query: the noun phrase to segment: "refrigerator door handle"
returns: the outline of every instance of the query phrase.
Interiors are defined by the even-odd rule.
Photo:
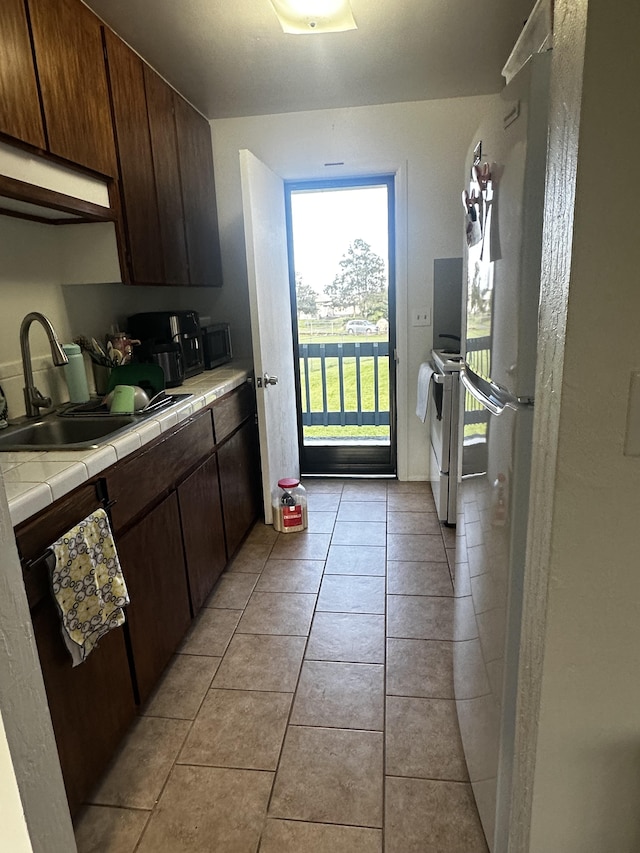
[[[533,400],[528,398],[526,400],[517,398],[505,389],[492,382],[483,379],[474,372],[466,363],[460,371],[461,381],[470,394],[485,408],[490,412],[499,416],[508,408],[516,410],[533,406]]]

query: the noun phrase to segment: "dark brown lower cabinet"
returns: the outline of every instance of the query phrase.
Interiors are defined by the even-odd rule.
[[[177,496],[173,491],[169,496],[147,514],[123,535],[117,537],[117,547],[131,602],[126,611],[134,664],[135,678],[140,703],[146,701],[159,677],[188,628],[191,620]]]
[[[73,815],[102,775],[135,714],[135,705],[123,628],[114,629],[105,636],[82,664],[72,668],[72,660],[62,638],[60,618],[50,588],[48,560],[44,559],[49,545],[99,506],[95,483],[88,483],[23,524],[16,531],[16,541],[22,562],[25,585],[40,662],[70,810]]]
[[[60,617],[51,599],[42,602],[32,614],[33,625],[70,811],[74,815],[106,768],[135,714],[135,705],[122,627],[115,629],[107,634],[82,664],[72,669],[71,659],[60,634]]]
[[[229,558],[234,554],[259,512],[259,494],[261,486],[261,476],[257,443],[257,432],[253,417],[247,420],[230,438],[220,445],[217,451],[227,550]]]
[[[178,487],[178,497],[192,608],[194,617],[202,606],[227,562],[220,496],[217,459],[214,453]]]
[[[135,714],[135,703],[144,704],[191,623],[191,615],[199,611],[224,568],[248,532],[261,507],[261,478],[252,389],[243,385],[216,401],[213,413],[218,444],[215,448],[211,412],[206,410],[155,443],[110,468],[101,479],[83,485],[16,529],[16,537],[46,690],[71,812],[75,813],[101,777]],[[40,558],[52,542],[109,498],[112,527],[131,602],[126,609],[126,625],[107,634],[83,664],[74,669],[60,633],[60,621],[50,590],[46,561]]]

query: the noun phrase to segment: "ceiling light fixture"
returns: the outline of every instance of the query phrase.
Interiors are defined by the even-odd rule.
[[[350,5],[349,0],[270,0],[280,22],[283,32],[291,34],[309,34],[346,31],[357,28]]]

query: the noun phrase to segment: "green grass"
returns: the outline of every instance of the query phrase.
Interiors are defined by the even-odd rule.
[[[304,427],[304,436],[310,438],[360,438],[364,440],[372,438],[384,439],[389,437],[389,426],[349,426],[322,426]],[[375,411],[374,361],[373,357],[361,357],[360,364],[361,398],[363,411]],[[334,412],[341,410],[338,359],[329,358],[325,359],[327,390],[327,409]],[[356,358],[344,358],[343,363],[344,395],[344,405],[345,411],[357,412]],[[319,412],[324,410],[322,392],[322,368],[320,359],[309,359],[309,369],[310,411]],[[378,410],[389,411],[389,389],[388,358],[378,359],[379,365]],[[306,409],[306,388],[303,374],[301,378],[303,410]],[[356,340],[362,339],[357,335]]]
[[[299,332],[299,344],[310,343],[333,343],[380,342],[386,342],[389,338],[385,335],[374,334],[370,335],[350,335],[343,332],[338,334],[324,333],[315,333],[311,334]]]
[[[486,436],[487,430],[487,423],[481,423],[479,424],[466,424],[464,427],[464,438],[468,438],[478,436]]]
[[[386,439],[388,442],[390,435],[390,430],[388,426],[356,426],[347,425],[343,426],[330,426],[326,427],[320,426],[303,427],[303,434],[304,438],[318,439],[356,439],[364,443],[371,439],[382,440]]]
[[[299,343],[365,342],[387,341],[387,335],[349,335],[342,329],[335,331],[342,323],[333,322],[333,333],[331,321],[301,321],[299,329]],[[389,439],[389,426],[313,426],[303,428],[304,437],[312,439],[360,439],[364,441],[372,439],[382,440]],[[373,357],[360,358],[362,407],[364,411],[374,411]],[[340,411],[338,359],[326,358],[327,378],[327,406],[329,411]],[[323,411],[321,361],[312,358],[309,362],[309,374],[311,410],[317,412]],[[355,358],[344,359],[344,377],[345,411],[357,411],[356,378]],[[379,410],[386,411],[389,407],[389,380],[387,358],[379,359]],[[486,435],[486,423],[466,424],[464,428],[464,438]],[[482,406],[466,393],[466,405],[469,410],[479,410]],[[303,408],[306,408],[306,392],[303,374],[302,378],[302,394]],[[476,336],[480,336],[486,332],[479,327],[476,331]]]
[[[368,411],[375,411],[374,358],[365,356],[359,359],[362,409]],[[345,411],[357,411],[357,358],[346,357],[342,359]],[[340,411],[339,359],[327,357],[324,361],[326,373],[328,407],[330,411]],[[320,359],[313,358],[308,360],[310,395],[310,407],[312,411],[322,411],[324,407],[322,393],[322,363]],[[388,359],[384,357],[378,360],[379,367],[378,372],[378,407],[383,410],[389,410],[389,392]],[[306,406],[306,388],[303,376],[302,378],[302,390],[303,406]]]
[[[480,316],[472,314],[468,316],[466,335],[468,339],[480,338],[488,336],[491,334],[490,321],[486,315]]]
[[[344,328],[345,321],[299,320],[299,343],[384,342],[388,340],[387,335],[349,335]],[[389,438],[389,426],[320,426],[304,427],[304,437],[316,439],[358,439],[365,441],[372,439],[384,440]],[[366,411],[374,411],[373,357],[362,357],[360,361],[362,408]],[[330,411],[340,411],[340,401],[338,360],[329,358],[325,361],[327,373],[327,406]],[[357,411],[356,362],[355,358],[344,359],[344,379],[345,411]],[[312,358],[309,362],[309,375],[311,410],[318,412],[323,410],[321,361]],[[389,379],[387,358],[379,359],[379,409],[386,412],[389,408]],[[306,407],[306,387],[302,375],[302,391],[303,407]]]

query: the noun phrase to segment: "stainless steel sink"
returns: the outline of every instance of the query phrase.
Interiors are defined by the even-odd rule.
[[[54,450],[59,449],[71,450],[94,449],[106,444],[115,437],[135,427],[138,423],[159,413],[158,408],[134,415],[112,415],[108,414],[77,417],[61,416],[54,413],[37,419],[26,419],[0,431],[0,451]],[[191,396],[191,394],[168,395],[163,410]]]
[[[0,433],[0,451],[70,449],[89,449],[98,447],[114,436],[128,429],[137,422],[133,415],[125,415],[117,417],[104,418],[63,419],[53,415],[9,427]]]

